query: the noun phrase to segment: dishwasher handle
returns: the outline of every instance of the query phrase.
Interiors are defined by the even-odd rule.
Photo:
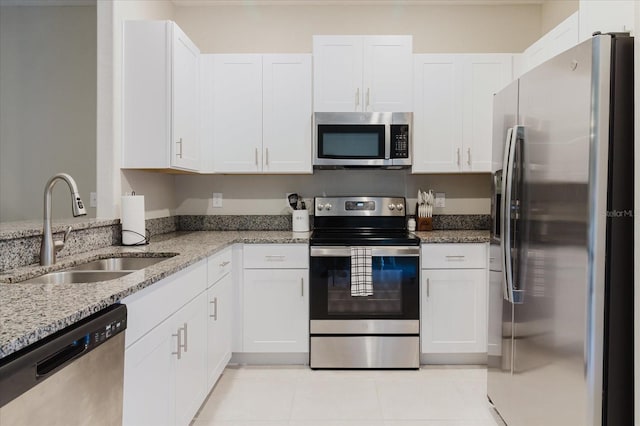
[[[36,363],[36,377],[39,379],[46,377],[51,373],[57,371],[58,368],[68,363],[74,359],[80,356],[88,350],[90,341],[90,335],[88,334],[82,338],[75,341],[55,353]]]

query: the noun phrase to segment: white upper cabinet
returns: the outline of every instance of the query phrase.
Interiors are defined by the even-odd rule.
[[[313,36],[314,69],[314,112],[349,112],[353,111],[376,112],[413,112],[412,86],[412,36]]]
[[[492,120],[493,95],[512,80],[512,54],[419,54],[414,57],[414,94],[413,173],[469,172],[489,172],[491,168]]]
[[[203,151],[207,157],[206,163],[210,165],[210,171],[221,173],[311,173],[311,94],[311,55],[203,54],[202,73],[205,87],[211,87],[210,93],[203,94],[203,131],[205,143]]]
[[[311,55],[300,55],[285,54],[281,55],[263,55],[263,137],[262,141],[263,153],[263,164],[262,172],[267,173],[312,173],[311,161],[312,99],[312,73]]]
[[[171,168],[197,171],[200,167],[200,150],[198,124],[199,86],[199,50],[174,22],[167,21],[126,21],[124,25],[123,90],[123,168],[149,168],[166,169]]]
[[[603,33],[612,32],[632,32],[634,29],[634,24],[635,8],[640,7],[639,1],[627,0],[579,0],[579,19],[580,25],[579,38],[580,42],[589,39],[595,31],[599,31]]]
[[[213,163],[215,172],[229,173],[256,172],[261,171],[262,155],[262,56],[249,54],[217,54],[205,56],[212,57],[213,65],[213,91],[211,95],[213,99]]]

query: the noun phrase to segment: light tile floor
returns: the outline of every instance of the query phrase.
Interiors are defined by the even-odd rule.
[[[350,371],[313,370],[302,366],[286,366],[268,367],[243,366],[227,368],[192,422],[192,426],[498,426],[504,423],[496,419],[486,399],[486,369],[479,367],[424,367],[417,371],[382,371],[378,370]]]

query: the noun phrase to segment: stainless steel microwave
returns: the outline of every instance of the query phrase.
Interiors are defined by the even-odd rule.
[[[361,167],[398,169],[411,167],[412,137],[412,113],[388,112],[379,113],[371,112],[316,112],[314,116],[314,155],[313,162],[314,168],[354,168]]]

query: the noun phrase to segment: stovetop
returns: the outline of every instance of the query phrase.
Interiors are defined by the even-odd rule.
[[[359,230],[352,229],[350,230],[314,230],[310,238],[310,245],[315,246],[418,246],[420,243],[420,238],[404,230],[393,231]]]
[[[403,197],[350,196],[348,197],[316,197],[314,201],[314,230],[310,239],[310,245],[317,246],[416,246],[420,244],[420,239],[406,230],[406,201]]]

